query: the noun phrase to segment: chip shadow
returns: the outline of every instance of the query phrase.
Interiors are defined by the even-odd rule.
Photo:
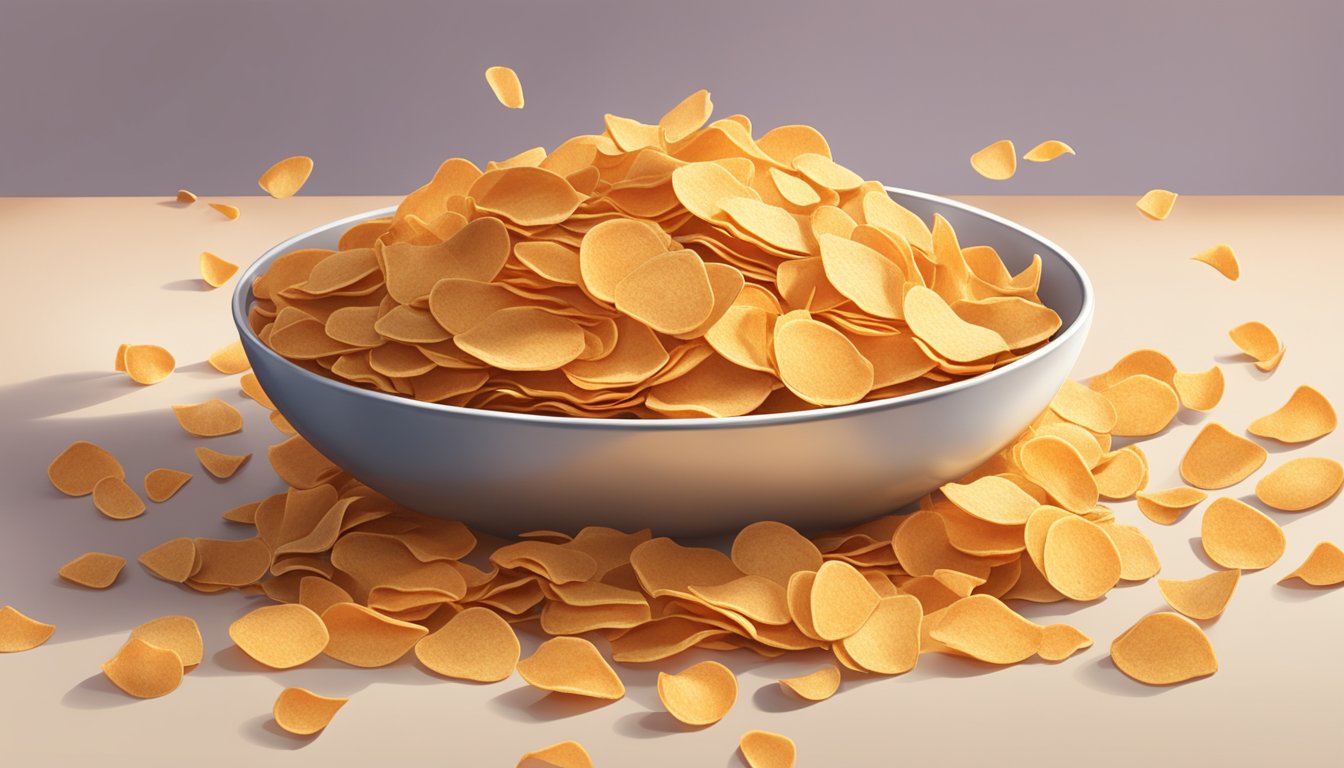
[[[266,748],[291,751],[301,749],[313,743],[321,733],[305,736],[290,733],[281,728],[270,714],[255,716],[243,722],[239,728],[239,734],[250,742]]]
[[[136,703],[138,699],[127,694],[115,686],[101,671],[83,680],[66,692],[61,699],[62,706],[75,709],[90,710],[106,709],[124,706]]]

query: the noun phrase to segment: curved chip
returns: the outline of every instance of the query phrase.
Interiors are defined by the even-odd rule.
[[[1019,460],[1027,477],[1036,483],[1063,507],[1070,511],[1081,514],[1095,507],[1099,499],[1099,492],[1095,478],[1077,450],[1069,443],[1057,437],[1047,435],[1033,438],[1022,444]]]
[[[95,589],[106,589],[114,583],[125,564],[125,559],[119,556],[97,552],[88,552],[68,562],[59,569],[58,573],[61,578],[76,584]]]
[[[505,66],[493,66],[486,69],[485,76],[488,85],[500,104],[511,109],[520,109],[524,107],[524,96],[521,83],[518,76],[514,70]]]
[[[976,172],[987,179],[996,180],[1007,180],[1015,174],[1017,161],[1015,148],[1011,140],[999,140],[979,150],[971,155],[970,164]]]
[[[239,269],[238,265],[225,260],[210,252],[202,251],[199,257],[199,269],[202,280],[210,286],[216,288],[223,286]]]
[[[1177,611],[1193,619],[1202,620],[1210,620],[1220,615],[1230,600],[1240,578],[1240,571],[1235,569],[1212,572],[1202,577],[1189,580],[1176,580],[1158,579],[1159,588],[1168,604]]]
[[[1077,153],[1066,143],[1056,140],[1047,140],[1040,143],[1023,155],[1024,160],[1041,163],[1051,161],[1065,154],[1073,155]]]
[[[144,385],[156,384],[169,376],[175,368],[175,359],[165,348],[155,345],[127,345],[124,356],[124,364],[126,372],[131,379],[137,383]]]
[[[1121,567],[1120,578],[1126,581],[1144,581],[1156,575],[1161,570],[1161,564],[1151,540],[1137,527],[1109,522],[1100,527],[1114,544],[1120,556]]]
[[[1263,465],[1269,455],[1265,449],[1246,439],[1230,432],[1217,422],[1209,422],[1198,434],[1182,459],[1180,465],[1180,474],[1185,481],[1198,488],[1212,490],[1228,487],[1244,480]]]
[[[1100,598],[1120,581],[1122,569],[1120,553],[1115,544],[1101,527],[1081,517],[1070,516],[1057,519],[1047,530],[1043,553],[1044,573],[1051,586],[1067,597],[1081,601],[1088,601]]]
[[[831,234],[823,234],[818,237],[821,257],[827,280],[843,295],[868,314],[883,318],[898,319],[902,317],[903,292],[906,278],[898,265],[877,251],[863,244]]]
[[[55,626],[31,619],[11,606],[5,605],[0,610],[0,653],[11,653],[29,650],[45,643],[55,631]]]
[[[838,642],[849,659],[868,672],[887,675],[903,674],[914,668],[919,657],[923,607],[919,599],[908,594],[881,597],[863,626]]]
[[[193,539],[182,537],[167,541],[146,551],[138,558],[138,562],[158,578],[175,583],[182,583],[191,577],[196,561],[196,547]]]
[[[194,619],[186,616],[170,615],[151,620],[136,627],[130,634],[130,639],[138,639],[156,647],[170,650],[177,654],[184,669],[188,670],[202,663],[204,652],[203,640],[198,625]]]
[[[1330,542],[1322,542],[1317,544],[1302,565],[1279,581],[1281,582],[1296,578],[1312,586],[1328,587],[1344,584],[1344,550]]]
[[[789,526],[774,521],[763,521],[748,525],[737,533],[731,548],[731,561],[745,574],[761,576],[787,588],[791,576],[797,571],[817,571],[823,564],[822,555],[814,543]]]
[[[1136,493],[1137,504],[1140,510],[1149,520],[1164,525],[1173,525],[1182,513],[1203,501],[1208,497],[1203,491],[1185,486],[1179,486],[1174,488],[1150,493]]]
[[[528,684],[539,689],[609,700],[621,699],[625,693],[625,688],[619,678],[591,642],[581,637],[552,637],[542,643],[532,655],[518,662],[517,671]]]
[[[239,219],[240,214],[240,210],[235,206],[229,204],[217,203],[210,203],[209,207],[221,214],[227,219],[231,221]]]
[[[1225,382],[1222,370],[1216,365],[1205,371],[1196,373],[1177,372],[1174,377],[1173,385],[1182,405],[1193,410],[1208,411],[1215,407],[1221,400],[1224,390]]]
[[[303,688],[292,687],[282,690],[273,706],[273,716],[276,724],[289,733],[304,736],[311,735],[325,729],[339,710],[349,701],[345,698],[324,697]]]
[[[202,466],[213,476],[219,479],[227,479],[233,476],[250,458],[251,454],[236,455],[226,454],[204,447],[197,447],[194,452]]]
[[[110,476],[98,481],[92,492],[94,506],[106,517],[118,520],[132,519],[144,513],[146,505],[136,492],[120,477]]]
[[[998,525],[1024,525],[1040,503],[1019,486],[1006,478],[994,475],[987,475],[967,484],[949,483],[939,487],[943,494],[956,506],[976,518]]]
[[[904,317],[913,334],[926,343],[941,357],[954,362],[971,362],[1009,351],[1009,347],[1003,338],[993,330],[968,323],[956,314],[943,297],[931,289],[918,285],[909,287],[904,300]]]
[[[562,741],[537,750],[526,753],[519,760],[516,768],[540,768],[544,766],[556,768],[593,768],[593,762],[585,748],[576,741]],[[537,763],[543,764],[538,767]]]
[[[208,362],[213,368],[221,373],[228,374],[242,373],[250,368],[250,362],[247,357],[241,342],[236,340],[215,350],[208,358]]]
[[[264,171],[258,179],[258,186],[273,198],[282,199],[291,197],[299,191],[306,182],[315,166],[311,157],[301,155],[288,157],[277,162]]]
[[[823,323],[805,317],[786,322],[781,319],[775,326],[774,347],[781,380],[789,390],[808,402],[818,405],[841,405],[859,401],[870,392],[874,379],[874,367],[841,332]]]
[[[1091,638],[1076,628],[1068,624],[1059,623],[1043,626],[1041,643],[1038,653],[1043,660],[1051,662],[1061,661],[1084,649],[1090,647],[1093,643]]]
[[[862,627],[877,607],[880,597],[870,584],[854,566],[842,561],[833,560],[825,562],[817,572],[810,595],[812,623],[818,636],[824,640],[838,640],[852,635]]]
[[[1190,259],[1207,264],[1231,281],[1235,281],[1239,278],[1240,272],[1239,264],[1235,255],[1230,246],[1223,244],[1218,244],[1198,254]]]
[[[323,618],[303,604],[285,604],[259,607],[232,623],[229,628],[229,636],[242,651],[258,662],[276,669],[288,669],[308,662],[323,652],[329,642],[329,632]]]
[[[180,189],[176,191],[175,201],[181,203],[190,204],[194,202],[198,199],[198,196],[186,189]]]
[[[792,162],[793,167],[814,184],[837,191],[845,191],[857,189],[865,182],[862,178],[851,170],[837,163],[827,155],[811,152],[796,155]]]
[[[272,555],[266,542],[257,536],[249,539],[234,540],[199,538],[193,540],[195,555],[191,578],[196,582],[218,586],[239,587],[251,584],[262,578],[272,563]]]
[[[424,626],[391,618],[369,608],[353,603],[338,603],[328,608],[320,617],[330,637],[322,652],[339,661],[358,667],[381,667],[394,663],[412,649],[428,632]]]
[[[533,307],[511,307],[495,311],[478,324],[454,338],[454,343],[464,351],[498,368],[511,371],[540,371],[557,369],[574,360],[585,350],[584,331],[570,319]]]
[[[199,404],[185,405],[173,405],[172,409],[177,420],[181,427],[190,434],[203,437],[212,437],[235,433],[242,430],[243,422],[242,415],[237,409],[220,399],[212,399]]]
[[[175,651],[152,645],[140,639],[132,638],[120,649],[114,657],[102,665],[103,672],[110,681],[129,695],[139,698],[157,698],[172,692],[180,685],[184,671],[183,662]]]
[[[1096,391],[1071,380],[1066,380],[1050,403],[1050,409],[1063,418],[1068,421],[1096,433],[1109,433],[1116,423],[1117,415],[1111,401]]]
[[[1222,497],[1215,500],[1205,511],[1201,525],[1201,545],[1210,559],[1225,568],[1248,570],[1262,569],[1276,562],[1284,553],[1286,542],[1283,530],[1276,522],[1252,507],[1235,499]]]
[[[674,674],[660,672],[657,679],[657,690],[660,701],[671,715],[687,725],[704,726],[718,722],[726,715],[736,701],[738,686],[736,678],[731,670],[716,661],[703,661]]]
[[[1200,627],[1178,613],[1160,612],[1146,616],[1113,641],[1110,651],[1111,658],[1116,667],[1133,679],[1152,685],[1169,685],[1214,674],[1219,667],[1212,645]]]
[[[517,665],[520,655],[520,644],[512,627],[494,611],[484,607],[470,607],[457,614],[438,630],[421,639],[415,646],[415,654],[422,664],[439,675],[478,682],[496,682],[509,677]]]
[[[796,747],[793,741],[787,737],[776,733],[760,730],[754,730],[744,733],[739,742],[739,748],[746,763],[749,768],[793,768],[796,760]]]
[[[157,468],[152,470],[145,476],[143,485],[147,497],[154,502],[159,503],[166,501],[176,494],[192,477],[192,473],[165,468]]]
[[[585,199],[564,177],[540,167],[521,166],[488,171],[475,182],[469,192],[478,210],[505,218],[520,226],[529,227],[557,224],[568,218]]]
[[[1117,414],[1117,421],[1109,431],[1116,436],[1151,436],[1163,430],[1175,419],[1180,407],[1180,401],[1176,391],[1167,383],[1147,375],[1139,374],[1124,379],[1100,391],[1112,404]]]
[[[1336,495],[1344,483],[1344,466],[1332,459],[1319,457],[1305,457],[1290,460],[1271,471],[1259,480],[1255,489],[1255,495],[1265,504],[1275,509],[1292,512],[1302,511],[1322,504]]]
[[[699,327],[708,319],[714,307],[714,296],[704,262],[694,251],[685,249],[656,255],[637,266],[614,287],[613,299],[617,309],[657,331],[672,335],[686,333]]]
[[[92,493],[99,482],[106,478],[124,479],[125,473],[121,464],[112,454],[96,444],[85,441],[76,441],[67,446],[48,466],[48,476],[53,486],[68,496],[84,496]]]
[[[1154,189],[1147,192],[1135,203],[1139,212],[1149,219],[1159,221],[1166,219],[1170,213],[1178,196],[1177,193],[1162,189]]]
[[[1277,410],[1252,422],[1247,430],[1252,434],[1288,443],[1298,443],[1310,441],[1333,432],[1337,425],[1337,415],[1329,400],[1318,390],[1306,385],[1296,388],[1287,402]]]
[[[1229,331],[1229,336],[1239,349],[1255,360],[1256,367],[1265,372],[1274,370],[1282,359],[1285,348],[1273,330],[1263,323],[1256,321],[1251,321],[1240,325]]]
[[[818,669],[810,673],[792,678],[783,678],[778,681],[781,687],[804,699],[811,701],[821,701],[829,698],[837,692],[841,682],[841,674],[839,668],[833,665],[829,665]]]
[[[1039,651],[1043,638],[1043,628],[1017,614],[996,598],[983,594],[977,594],[958,600],[949,606],[928,632],[932,638],[958,652],[986,662],[1003,665],[1021,662]]]

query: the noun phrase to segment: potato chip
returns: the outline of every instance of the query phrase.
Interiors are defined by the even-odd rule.
[[[414,647],[428,632],[423,626],[387,617],[379,612],[354,603],[338,603],[328,608],[320,617],[329,634],[329,639],[322,652],[339,661],[358,667],[381,667],[394,663]]]
[[[179,189],[176,194],[175,198],[176,202],[188,204],[195,202],[198,198],[195,194],[185,189]]]
[[[323,577],[314,575],[301,577],[300,583],[298,601],[320,616],[328,608],[337,603],[346,602],[353,602],[353,598],[345,589]]]
[[[1075,155],[1075,151],[1066,143],[1056,140],[1046,140],[1037,145],[1022,156],[1024,160],[1041,163],[1051,161],[1065,154]]]
[[[1062,320],[1055,311],[1036,302],[1015,296],[994,296],[977,300],[959,300],[952,303],[951,308],[962,319],[973,325],[987,328],[999,334],[1011,349],[1022,349],[1049,340],[1062,325]]]
[[[154,345],[127,345],[124,356],[125,370],[130,378],[137,383],[147,385],[158,383],[172,373],[175,367],[175,361],[172,355],[164,348]]]
[[[329,640],[329,633],[322,617],[303,604],[285,604],[260,607],[229,625],[229,636],[241,650],[256,661],[274,669],[288,669],[308,662],[323,652]]]
[[[1284,405],[1274,412],[1252,422],[1247,430],[1252,434],[1288,443],[1298,443],[1313,440],[1332,432],[1337,427],[1337,415],[1329,400],[1317,390],[1309,386],[1299,386]]]
[[[0,653],[11,653],[29,650],[45,643],[55,630],[55,626],[36,621],[26,616],[11,606],[5,605],[0,610]]]
[[[674,674],[660,672],[657,679],[657,688],[659,699],[670,714],[683,723],[694,726],[706,726],[717,722],[725,716],[736,701],[738,686],[736,678],[732,671],[716,661],[703,661]]]
[[[1255,495],[1265,504],[1275,509],[1291,512],[1302,511],[1322,504],[1337,494],[1344,483],[1344,466],[1332,459],[1316,457],[1292,459],[1276,468],[1260,479],[1255,488]]]
[[[454,338],[455,344],[464,351],[503,370],[521,371],[554,370],[576,359],[584,350],[585,341],[582,329],[570,320],[537,308],[525,307],[499,309],[474,327]]]
[[[182,583],[191,577],[196,562],[196,550],[194,541],[189,538],[177,538],[165,542],[145,552],[138,558],[138,562],[158,578],[175,583]]]
[[[517,74],[513,69],[503,66],[493,66],[486,69],[485,76],[487,83],[501,105],[511,109],[521,109],[524,105],[524,97],[522,87]]]
[[[840,405],[858,401],[871,390],[874,375],[873,366],[842,333],[821,322],[805,318],[799,318],[788,322],[780,321],[775,326],[774,348],[781,379],[789,390],[805,401],[818,405]]]
[[[1146,375],[1141,374],[1128,377],[1101,391],[1102,395],[1112,403],[1117,415],[1116,424],[1108,431],[1115,436],[1148,436],[1156,434],[1167,427],[1178,413],[1181,403],[1175,390],[1167,383]]]
[[[820,701],[830,698],[839,688],[841,681],[841,672],[836,666],[830,665],[801,676],[781,679],[778,681],[781,687],[808,701]]]
[[[1168,604],[1180,613],[1197,620],[1210,620],[1220,615],[1228,603],[1239,580],[1240,571],[1236,569],[1212,572],[1202,577],[1189,580],[1176,580],[1158,579],[1158,585]]]
[[[1330,542],[1322,542],[1317,544],[1302,565],[1279,581],[1281,582],[1296,578],[1312,586],[1336,586],[1344,583],[1344,550]]]
[[[196,447],[195,453],[200,463],[210,474],[219,479],[227,479],[233,476],[251,456],[251,454],[235,455],[221,453],[205,447]]]
[[[295,735],[306,736],[314,734],[325,729],[339,710],[347,703],[349,699],[320,696],[306,689],[297,687],[290,687],[283,690],[278,697],[273,707],[273,716],[276,724],[286,731]]]
[[[1108,433],[1115,425],[1117,414],[1110,400],[1098,393],[1071,380],[1067,379],[1050,403],[1050,409],[1067,421],[1096,433]]]
[[[202,403],[191,405],[172,405],[174,414],[182,428],[190,434],[205,437],[212,437],[235,433],[242,429],[243,423],[241,414],[234,407],[219,399],[213,399]]]
[[[137,493],[120,477],[110,476],[98,481],[92,492],[94,506],[104,515],[112,519],[121,520],[132,519],[144,513],[146,506]]]
[[[1156,575],[1161,570],[1161,564],[1151,540],[1137,527],[1108,522],[1100,526],[1104,533],[1109,537],[1119,553],[1121,564],[1120,579],[1127,581],[1144,581]]]
[[[708,318],[714,306],[714,297],[704,262],[692,250],[680,250],[657,255],[640,264],[615,286],[613,297],[617,309],[657,331],[672,335],[686,333],[700,327]]]
[[[762,730],[753,730],[745,733],[740,739],[739,748],[747,765],[751,768],[793,768],[796,760],[796,746],[792,740],[782,735]]]
[[[1180,472],[1183,479],[1195,487],[1210,490],[1225,488],[1243,480],[1262,466],[1268,455],[1265,449],[1248,440],[1230,432],[1216,422],[1211,422],[1202,428],[1181,461]]]
[[[1022,445],[1019,461],[1028,478],[1036,483],[1064,508],[1080,514],[1096,506],[1099,496],[1096,480],[1078,452],[1071,444],[1057,437],[1043,436],[1030,439]]]
[[[235,206],[229,204],[215,203],[210,203],[209,207],[217,211],[227,219],[231,221],[239,218],[240,214],[240,210]]]
[[[818,637],[824,640],[838,640],[852,635],[861,628],[878,605],[879,597],[865,578],[851,564],[840,561],[829,561],[824,563],[817,572],[810,596],[812,622]]]
[[[1193,410],[1208,411],[1215,407],[1221,400],[1224,389],[1224,376],[1220,367],[1214,366],[1204,372],[1194,373],[1176,372],[1173,384],[1182,406]]]
[[[249,373],[242,376],[240,380],[240,387],[246,395],[261,405],[269,410],[275,410],[275,406],[261,388],[255,374]]]
[[[1284,552],[1286,544],[1283,530],[1275,521],[1247,504],[1228,497],[1222,497],[1215,500],[1205,511],[1201,525],[1201,544],[1209,558],[1225,568],[1248,570],[1262,569],[1276,562]]]
[[[1239,264],[1235,255],[1229,245],[1219,244],[1196,255],[1192,259],[1209,265],[1231,281],[1235,281],[1239,278],[1240,272]]]
[[[312,158],[305,156],[291,156],[277,162],[262,173],[258,180],[259,187],[273,198],[282,199],[291,197],[299,191],[309,178],[314,166]]]
[[[487,608],[471,607],[454,616],[443,627],[421,639],[415,646],[415,654],[422,664],[440,675],[479,682],[496,682],[509,677],[518,663],[520,652],[520,645],[514,630],[495,612]]]
[[[821,568],[823,561],[822,556],[816,545],[789,526],[771,521],[763,521],[748,525],[737,533],[731,548],[732,563],[745,574],[761,576],[787,588],[791,576],[798,571],[816,571]]]
[[[218,371],[225,374],[233,374],[242,373],[250,368],[250,364],[240,341],[234,341],[212,352],[208,359],[209,364]]]
[[[982,359],[1010,350],[1001,336],[992,330],[971,324],[960,318],[939,294],[926,287],[914,285],[906,293],[904,303],[904,316],[912,332],[940,356],[954,362],[968,362]]]
[[[524,754],[519,761],[516,768],[593,768],[593,763],[589,755],[582,745],[574,741],[564,741]]]
[[[180,685],[184,670],[183,662],[175,651],[150,644],[137,638],[132,638],[120,649],[114,657],[102,665],[102,669],[107,678],[119,688],[130,695],[139,698],[157,698],[172,692]]]
[[[888,675],[904,674],[914,668],[919,656],[923,607],[917,597],[907,594],[882,597],[863,625],[856,632],[838,641],[849,658],[865,671]]]
[[[708,90],[701,89],[692,94],[670,110],[660,120],[658,126],[662,133],[662,139],[669,144],[680,142],[702,127],[708,120],[714,108]]]
[[[1114,640],[1109,653],[1115,666],[1131,678],[1150,685],[1170,685],[1214,674],[1218,668],[1216,656],[1207,637],[1197,624],[1176,613],[1160,612],[1146,616]]]
[[[470,191],[477,210],[497,215],[522,227],[535,227],[561,223],[570,216],[584,199],[564,177],[539,167],[522,166],[489,171],[474,183]]]
[[[229,262],[212,253],[202,251],[199,258],[199,269],[202,280],[210,286],[216,288],[225,284],[239,269],[238,265]]]
[[[1136,206],[1140,213],[1152,220],[1160,221],[1166,219],[1170,213],[1177,197],[1176,193],[1161,189],[1153,189],[1144,194],[1137,202]]]
[[[801,153],[793,158],[792,164],[803,176],[816,185],[837,191],[845,191],[857,189],[864,183],[863,179],[852,171],[836,163],[827,155],[815,153]]]
[[[189,670],[197,666],[202,662],[204,654],[203,640],[196,621],[188,616],[170,615],[151,620],[140,625],[131,632],[130,639],[137,639],[156,647],[173,651],[180,660],[184,670]]]
[[[153,502],[160,503],[166,501],[176,494],[192,477],[191,473],[165,468],[156,468],[147,473],[144,479],[144,489],[146,494]]]
[[[1059,623],[1044,626],[1042,630],[1042,638],[1038,654],[1043,660],[1051,662],[1061,661],[1084,649],[1091,647],[1093,640],[1076,628],[1068,624]]]
[[[58,572],[60,577],[75,584],[95,589],[106,589],[114,583],[126,562],[124,558],[114,555],[96,552],[88,552],[72,560],[61,567]]]
[[[195,555],[191,578],[196,582],[210,585],[240,587],[257,581],[265,574],[272,561],[272,555],[265,541],[258,537],[234,540],[199,538],[194,539]]]
[[[831,234],[823,234],[818,238],[822,261],[828,281],[843,295],[869,314],[882,318],[898,319],[902,317],[902,295],[906,278],[898,265],[877,251],[863,244]]]
[[[960,653],[993,664],[1014,664],[1031,657],[1040,649],[1043,637],[1043,628],[1020,616],[994,597],[982,594],[969,596],[953,603],[929,628],[929,635],[935,640]]]
[[[1265,372],[1274,370],[1282,359],[1285,347],[1274,332],[1264,324],[1254,320],[1240,325],[1229,331],[1229,336],[1240,350],[1255,360],[1256,367]]]
[[[1101,527],[1082,518],[1070,516],[1061,518],[1052,523],[1047,531],[1043,553],[1044,573],[1051,586],[1070,599],[1085,601],[1098,599],[1116,585],[1121,577],[1122,567],[1120,553],[1115,544]]]
[[[999,140],[972,154],[970,161],[972,168],[983,177],[993,180],[1009,180],[1016,172],[1016,154],[1014,144],[1009,140]]]
[[[1198,504],[1207,498],[1207,494],[1202,491],[1184,486],[1151,493],[1138,493],[1136,496],[1139,509],[1149,520],[1164,525],[1170,525],[1176,522],[1183,512]]]
[[[110,453],[96,444],[85,441],[76,441],[67,446],[48,466],[48,476],[53,486],[66,495],[83,496],[92,493],[99,482],[106,478],[124,479],[125,472],[118,460]]]
[[[554,637],[543,642],[531,656],[518,662],[516,667],[519,674],[528,684],[540,689],[601,699],[615,700],[624,697],[625,688],[618,677],[590,641],[576,637]]]
[[[990,475],[978,479],[968,484],[950,483],[939,487],[943,494],[958,508],[979,519],[998,525],[1024,525],[1031,514],[1039,505],[1035,499],[1010,480],[1000,476]]]

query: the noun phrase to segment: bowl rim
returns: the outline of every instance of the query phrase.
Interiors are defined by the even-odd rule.
[[[1022,233],[1059,256],[1082,291],[1081,307],[1073,321],[1043,346],[1003,366],[975,376],[924,391],[877,400],[811,410],[728,417],[701,417],[650,419],[622,419],[519,413],[432,403],[363,388],[308,371],[273,351],[254,333],[247,319],[252,283],[262,268],[303,240],[322,232],[394,213],[397,205],[351,215],[301,232],[269,248],[242,272],[232,292],[231,307],[235,326],[249,347],[289,367],[315,384],[382,401],[387,405],[472,418],[538,426],[629,431],[670,431],[694,429],[742,428],[821,421],[897,408],[952,395],[970,387],[995,380],[1027,366],[1066,345],[1072,337],[1085,332],[1094,314],[1094,291],[1089,277],[1072,255],[1035,231],[983,209],[941,196],[885,185],[885,191],[961,210]]]

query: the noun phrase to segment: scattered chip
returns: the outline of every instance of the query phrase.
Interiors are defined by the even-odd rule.
[[[227,479],[233,476],[251,456],[251,454],[237,455],[224,454],[205,447],[196,447],[195,453],[202,466],[212,475],[219,479]]]
[[[169,376],[175,368],[175,359],[166,349],[155,345],[127,345],[124,354],[124,367],[129,377],[137,383],[144,385],[156,384]]]
[[[210,203],[208,206],[218,212],[230,221],[238,219],[240,215],[240,210],[235,206],[229,204],[215,203]]]
[[[199,258],[199,270],[203,281],[212,287],[217,288],[223,286],[239,269],[238,265],[227,261],[210,252],[202,251]]]
[[[447,677],[482,682],[496,682],[509,677],[517,666],[520,654],[520,644],[512,627],[494,611],[483,607],[470,607],[457,614],[438,630],[420,640],[415,647],[415,655],[428,669]]]
[[[1153,189],[1146,193],[1137,201],[1136,206],[1140,213],[1152,220],[1160,221],[1165,219],[1169,216],[1178,195],[1176,193],[1161,189]]]
[[[821,701],[829,698],[838,691],[841,681],[841,674],[839,668],[834,665],[830,665],[798,677],[780,679],[779,683],[781,687],[804,699],[811,701]]]
[[[283,690],[278,697],[273,707],[273,716],[277,725],[290,733],[303,736],[312,735],[324,729],[331,721],[337,712],[347,703],[348,699],[321,696],[303,688],[291,687]]]
[[[202,662],[204,654],[203,640],[197,624],[194,619],[186,616],[174,615],[157,618],[141,624],[131,632],[130,639],[137,639],[156,647],[170,650],[177,654],[185,670],[190,670]]]
[[[1225,244],[1219,244],[1191,258],[1197,261],[1207,264],[1212,267],[1225,277],[1232,281],[1236,281],[1240,274],[1239,264],[1235,255],[1231,248]]]
[[[306,156],[292,156],[279,161],[262,173],[258,180],[259,186],[273,198],[281,199],[291,197],[299,191],[309,178],[314,166],[313,160]]]
[[[305,663],[315,658],[326,649],[330,635],[322,617],[301,603],[258,607],[229,626],[229,636],[242,651],[258,662],[276,669],[288,669]]]
[[[1062,141],[1054,140],[1046,140],[1035,146],[1023,156],[1024,160],[1041,163],[1050,161],[1066,154],[1072,155],[1076,154],[1072,147]]]
[[[183,537],[167,541],[145,552],[138,558],[138,562],[158,578],[175,583],[183,583],[191,576],[196,564],[196,548],[193,539]]]
[[[528,684],[539,689],[609,700],[621,699],[625,693],[624,685],[592,643],[582,638],[561,636],[549,639],[541,644],[531,656],[518,662],[517,671]]]
[[[1276,522],[1251,506],[1230,497],[1219,497],[1205,511],[1201,526],[1201,544],[1208,557],[1220,566],[1245,570],[1263,569],[1276,562],[1284,553],[1286,542],[1283,530]]]
[[[1091,647],[1093,643],[1092,639],[1070,624],[1057,623],[1043,626],[1041,643],[1038,653],[1043,660],[1051,662],[1061,661],[1084,649]]]
[[[1299,386],[1284,405],[1274,412],[1252,422],[1247,430],[1252,434],[1288,443],[1307,442],[1333,432],[1337,425],[1337,415],[1329,400],[1317,390],[1309,386]]]
[[[96,444],[85,441],[75,441],[68,446],[48,466],[48,476],[54,487],[69,496],[84,496],[92,493],[99,482],[106,478],[124,479],[125,472],[118,460],[110,453]]]
[[[197,195],[185,189],[179,189],[176,194],[175,201],[181,203],[190,204],[194,202],[198,199]]]
[[[1281,361],[1286,348],[1272,330],[1262,322],[1252,321],[1238,326],[1229,331],[1229,336],[1240,350],[1255,360],[1256,367],[1263,371],[1273,371]]]
[[[156,646],[136,638],[131,638],[117,653],[114,657],[102,665],[103,672],[110,681],[129,695],[139,698],[157,698],[172,692],[180,685],[184,671],[182,659],[172,650]]]
[[[1110,654],[1116,667],[1133,679],[1152,685],[1170,685],[1214,674],[1218,668],[1216,656],[1207,637],[1197,624],[1176,613],[1160,612],[1146,616],[1113,641]]]
[[[191,473],[165,468],[156,468],[147,473],[144,479],[144,488],[146,496],[152,501],[159,503],[166,501],[176,494],[192,477]]]
[[[202,403],[191,405],[173,405],[172,409],[177,420],[184,430],[195,436],[212,437],[235,433],[242,429],[243,423],[241,414],[237,409],[220,399],[213,399]]]
[[[999,140],[972,154],[970,161],[972,168],[983,177],[993,180],[1005,180],[1011,178],[1016,170],[1016,153],[1013,143],[1009,140]]]
[[[706,726],[717,722],[725,716],[736,701],[738,686],[736,678],[732,671],[716,661],[705,661],[693,665],[675,674],[660,672],[657,679],[657,688],[659,699],[670,714],[683,723],[694,726]]]
[[[75,584],[95,589],[106,589],[114,583],[126,562],[124,558],[114,555],[96,552],[88,552],[63,565],[58,572],[60,577]]]
[[[1221,489],[1241,482],[1262,466],[1268,457],[1267,451],[1259,445],[1232,433],[1216,422],[1211,422],[1201,429],[1182,459],[1180,465],[1180,474],[1185,481],[1198,488],[1209,490]]]
[[[1296,512],[1318,506],[1336,495],[1344,483],[1344,466],[1332,459],[1317,457],[1295,458],[1277,467],[1260,479],[1255,488],[1256,497],[1270,507],[1283,511]]]
[[[428,633],[424,626],[391,618],[369,608],[353,603],[339,603],[327,609],[320,617],[329,632],[329,639],[323,651],[326,655],[353,666],[364,667],[381,667],[395,662],[413,648],[418,641]]]
[[[1283,578],[1281,582],[1296,578],[1312,586],[1336,586],[1344,583],[1344,550],[1330,542],[1320,542],[1312,551],[1302,565]]]
[[[509,67],[499,66],[488,67],[485,73],[486,81],[500,104],[511,109],[521,109],[524,105],[524,95],[520,81],[515,71]]]
[[[1150,493],[1137,493],[1136,498],[1139,509],[1149,520],[1164,525],[1172,525],[1178,520],[1182,513],[1208,498],[1204,491],[1186,486],[1179,486],[1174,488]]]
[[[242,373],[250,368],[250,362],[247,357],[240,341],[235,341],[212,352],[208,359],[209,364],[218,371],[225,374],[233,374]]]
[[[519,760],[516,768],[593,768],[593,761],[583,746],[576,741],[563,741],[525,754]]]
[[[796,746],[792,740],[782,735],[762,730],[753,730],[745,733],[740,739],[739,748],[749,768],[793,768],[796,761]]]
[[[26,616],[11,606],[7,605],[0,609],[0,653],[11,653],[29,650],[45,643],[55,630],[55,626],[36,621]]]
[[[94,506],[106,517],[118,520],[132,519],[144,513],[146,506],[137,493],[121,477],[109,476],[102,479],[95,485],[92,493]]]
[[[1202,577],[1186,581],[1159,579],[1158,584],[1163,596],[1171,607],[1188,617],[1199,620],[1210,620],[1221,614],[1229,601],[1239,580],[1240,571],[1235,569],[1212,572]]]
[[[1203,372],[1193,373],[1176,372],[1173,379],[1173,386],[1183,406],[1197,411],[1209,411],[1220,402],[1224,391],[1225,382],[1222,370],[1216,365]]]
[[[975,594],[953,602],[929,629],[929,636],[953,650],[983,661],[995,664],[1014,664],[1031,657],[1039,651],[1043,637],[1043,628],[1018,615],[999,600],[989,595]]]

